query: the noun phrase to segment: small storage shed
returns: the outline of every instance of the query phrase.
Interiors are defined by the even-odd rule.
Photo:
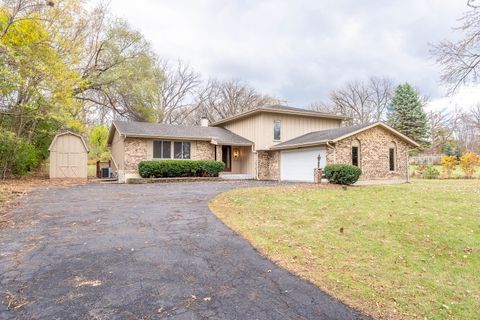
[[[66,131],[55,136],[49,148],[50,154],[50,170],[49,168],[50,178],[87,178],[87,155],[89,150],[85,141],[81,135]]]

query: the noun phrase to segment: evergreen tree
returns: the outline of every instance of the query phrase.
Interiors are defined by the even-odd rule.
[[[444,146],[442,151],[445,155],[450,156],[454,155],[454,152],[451,144],[447,142]]]
[[[398,86],[395,91],[387,117],[387,121],[390,126],[409,137],[415,141],[425,144],[426,143],[425,139],[427,136],[427,116],[423,109],[423,106],[418,94],[410,84],[406,83]]]

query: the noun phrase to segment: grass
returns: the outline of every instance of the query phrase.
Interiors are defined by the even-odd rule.
[[[462,168],[458,165],[457,165],[453,171],[452,174],[452,178],[465,178],[465,174]],[[473,177],[478,178],[480,178],[480,166],[476,166],[475,168],[475,172],[473,176]],[[437,169],[443,177],[443,169],[441,165],[433,165],[433,167]],[[409,172],[411,173],[415,172],[418,166],[416,165],[410,165]]]
[[[480,180],[415,180],[410,184],[383,186],[349,187],[346,191],[336,187],[289,186],[232,190],[218,196],[210,204],[211,209],[229,226],[241,234],[264,254],[283,267],[311,281],[327,292],[348,304],[378,318],[387,319],[472,319],[480,315]]]

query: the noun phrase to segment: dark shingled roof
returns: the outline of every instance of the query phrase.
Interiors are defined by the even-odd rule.
[[[267,112],[283,114],[295,114],[314,117],[333,119],[344,120],[349,119],[349,117],[345,116],[327,113],[307,109],[291,107],[287,106],[279,105],[267,105],[269,106],[264,106],[245,111],[225,118],[217,121],[212,124],[214,126],[239,119],[261,112]]]
[[[119,132],[121,134],[128,136],[152,138],[188,139],[209,141],[214,140],[219,144],[230,145],[252,145],[252,142],[242,137],[237,135],[226,129],[219,127],[213,127],[191,126],[164,124],[129,121],[114,121],[113,125]],[[111,133],[108,143],[110,144],[113,137]]]
[[[372,125],[372,123],[368,124],[363,124],[338,128],[319,131],[311,132],[284,142],[274,145],[271,149],[278,148],[282,148],[302,144],[308,144],[320,142],[331,141],[354,132],[364,128]]]

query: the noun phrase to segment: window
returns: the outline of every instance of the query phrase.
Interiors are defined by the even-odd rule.
[[[281,125],[280,120],[275,120],[274,123],[274,140],[279,141],[277,140],[281,140]]]
[[[359,167],[358,166],[358,147],[354,146],[352,148],[352,165]]]
[[[360,143],[358,140],[354,140],[352,143],[351,153],[352,157],[352,165],[359,167],[359,163],[360,163],[359,159],[360,149]]]
[[[158,159],[170,159],[171,157],[171,141],[154,141],[153,144],[153,158]]]
[[[389,148],[389,170],[391,171],[395,171],[396,167],[396,146],[394,142],[391,142]]]
[[[189,142],[178,141],[174,142],[174,158],[177,159],[190,159],[190,154],[191,146],[190,142]]]
[[[162,152],[163,158],[171,158],[171,141],[163,141],[162,146]]]
[[[179,159],[190,159],[191,155],[191,142],[178,141],[174,142],[173,151],[173,156],[172,153],[172,141],[153,141],[153,159],[173,159],[171,158]]]
[[[153,144],[153,158],[162,158],[162,141],[154,141]]]

